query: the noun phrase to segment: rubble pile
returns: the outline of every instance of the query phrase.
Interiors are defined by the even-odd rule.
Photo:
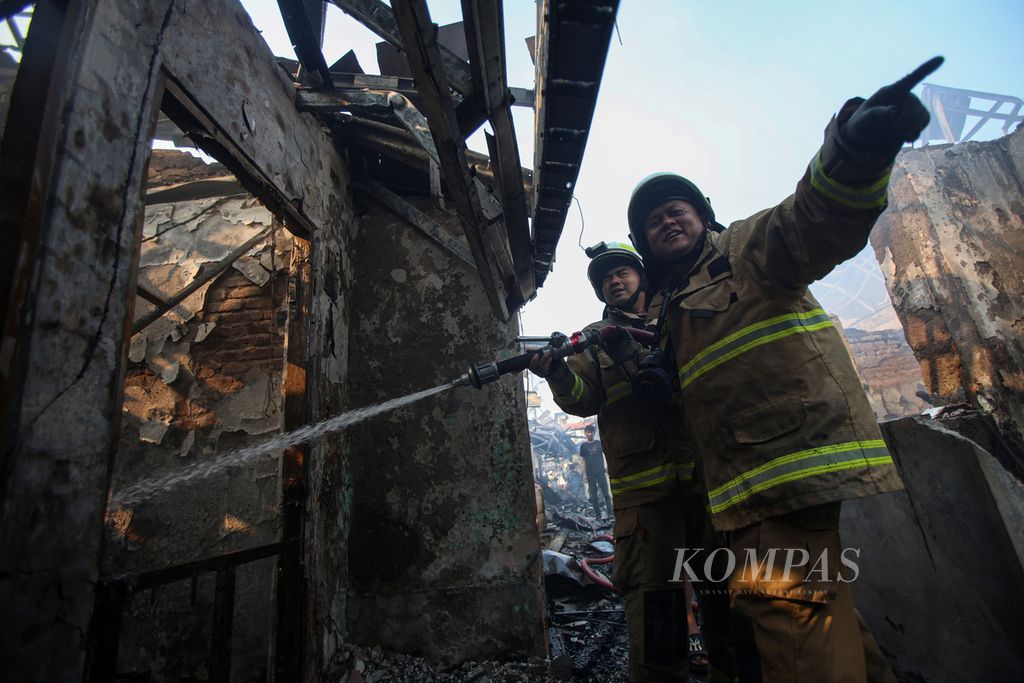
[[[383,683],[388,682],[419,683],[447,682],[452,683],[542,683],[548,681],[547,664],[542,661],[513,661],[501,662],[487,661],[466,661],[453,670],[436,673],[423,658],[383,651],[379,646],[364,648],[353,645],[345,645],[339,659],[344,672],[339,679],[339,683]]]
[[[547,600],[548,629],[552,675],[555,680],[580,682],[625,683],[628,679],[628,636],[621,596],[597,585],[584,574],[579,563],[584,557],[601,557],[602,553],[592,545],[594,537],[611,533],[612,520],[595,520],[590,503],[553,491],[545,491],[545,514],[548,524],[541,532]],[[612,564],[591,567],[610,579]]]

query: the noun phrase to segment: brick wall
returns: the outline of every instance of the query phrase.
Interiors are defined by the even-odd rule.
[[[207,378],[219,373],[240,377],[253,368],[280,374],[283,364],[285,319],[281,309],[287,289],[287,272],[278,271],[276,277],[259,287],[239,272],[231,270],[216,281],[207,294],[207,302],[201,314],[204,322],[216,324],[202,343],[196,345],[191,353],[199,378]]]

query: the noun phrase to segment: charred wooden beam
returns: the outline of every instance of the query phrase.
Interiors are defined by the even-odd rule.
[[[388,76],[342,72],[332,70],[331,75],[335,87],[329,92],[343,96],[352,91],[362,91],[366,90],[377,91],[397,92],[415,101],[418,95],[412,79],[394,76]],[[512,98],[510,105],[533,109],[535,101],[535,90],[510,86],[508,90]],[[312,100],[318,102],[317,111],[339,111],[345,109],[339,106],[332,108],[327,105],[328,100]],[[278,61],[292,74],[299,63],[279,57]],[[317,95],[321,92],[299,88],[297,90],[299,103],[308,95]]]
[[[28,6],[33,3],[29,0],[0,0],[0,20],[5,20],[16,15],[24,10]]]
[[[165,299],[140,284],[136,284],[136,292],[138,296],[150,303],[166,311],[170,309],[171,307]]]
[[[466,36],[469,49],[475,97],[487,113],[495,136],[487,138],[497,183],[496,188],[502,207],[516,277],[523,302],[532,298],[536,290],[533,268],[533,250],[529,234],[528,209],[523,187],[519,152],[510,107],[512,97],[508,90],[502,0],[462,0]]]
[[[201,274],[192,282],[173,296],[165,301],[155,310],[141,318],[133,324],[132,335],[136,334],[160,318],[165,313],[179,304],[205,284],[225,271],[236,261],[244,255],[266,237],[273,228],[267,228],[246,242],[223,259]]]
[[[421,170],[425,174],[429,172],[430,157],[407,131],[388,124],[356,116],[337,117],[337,119],[328,123],[337,137],[344,144],[381,154],[412,168]],[[497,181],[492,169],[490,157],[467,149],[466,155],[471,175],[481,181],[485,186],[494,187]],[[532,172],[526,168],[522,168],[523,190],[528,197],[532,195]]]
[[[191,578],[202,574],[219,571],[282,554],[302,551],[298,539],[287,539],[282,541],[206,558],[168,567],[161,568],[132,575],[124,575],[104,577],[100,581],[100,586],[118,583],[126,585],[132,594]]]
[[[208,659],[209,682],[214,683],[230,683],[232,642],[236,584],[236,566],[230,566],[217,571],[216,575],[213,614],[213,621]]]
[[[333,88],[332,77],[322,51],[321,44],[322,40],[323,2],[304,0],[278,0],[278,4],[289,39],[302,67],[304,78],[315,88]],[[310,9],[319,9],[315,17],[311,14]]]
[[[496,267],[496,255],[502,248],[486,238],[487,225],[477,188],[470,176],[465,153],[466,149],[458,124],[439,45],[436,38],[436,26],[432,23],[425,3],[420,1],[395,0],[393,8],[408,60],[419,89],[422,109],[428,121],[433,139],[439,155],[442,175],[458,212],[484,288],[496,317],[506,321],[511,314],[506,302],[507,283]]]
[[[388,114],[391,108],[388,99],[389,92],[385,90],[354,89],[350,90],[335,90],[327,92],[305,90],[296,92],[296,106],[299,111],[317,113],[333,113],[343,111],[368,110],[372,113],[381,114]]]
[[[330,0],[334,4],[368,28],[381,38],[400,50],[406,50],[403,46],[403,37],[396,21],[396,13],[386,4],[378,0]],[[442,64],[447,76],[447,84],[467,98],[472,92],[472,79],[468,64],[450,50],[438,44],[440,52],[437,64]]]
[[[267,171],[249,157],[223,128],[214,121],[174,78],[166,74],[161,108],[180,129],[194,139],[200,147],[222,162],[242,183],[246,190],[258,197],[274,213],[283,219],[284,224],[291,232],[304,239],[310,239],[314,230],[313,225],[296,204],[282,194],[275,181],[268,175]]]
[[[148,192],[145,196],[145,202],[147,206],[155,204],[188,201],[241,194],[247,194],[237,179],[232,176],[221,178],[213,178],[190,181]]]
[[[354,187],[364,192],[380,202],[410,223],[443,248],[475,269],[476,265],[471,252],[466,243],[452,235],[442,226],[401,197],[375,181],[367,180],[361,180],[354,183]]]
[[[301,541],[295,551],[278,555],[276,583],[277,621],[276,645],[274,649],[276,681],[302,681],[305,644],[308,634],[305,615],[306,598],[309,588],[303,569],[304,510],[308,489],[307,443],[285,448],[281,462],[281,510],[284,536]],[[284,430],[290,431],[311,422],[307,396],[307,366],[310,353],[310,313],[312,297],[312,277],[311,246],[308,241],[295,239],[293,245],[288,284],[288,322],[285,369],[283,383],[284,404],[283,408]]]

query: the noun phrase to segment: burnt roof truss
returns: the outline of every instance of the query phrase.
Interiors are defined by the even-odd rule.
[[[399,51],[403,66],[389,66],[389,76],[334,72],[323,60],[317,14],[309,10],[316,0],[278,0],[301,67],[282,59],[280,64],[302,83],[296,94],[297,109],[318,114],[342,143],[391,160],[373,172],[383,184],[418,192],[419,176],[442,207],[445,196],[458,213],[468,248],[496,317],[505,320],[534,295],[550,270],[572,196],[589,130],[619,0],[542,0],[538,5],[538,33],[535,52],[537,90],[514,89],[508,85],[502,0],[462,0],[464,46],[456,25],[444,27],[444,44],[423,0],[334,0],[330,1],[379,36],[386,44]],[[534,106],[537,111],[533,170],[522,168],[510,106]],[[494,133],[485,135],[490,159],[468,151],[464,140],[487,121]],[[333,69],[354,67],[340,62]]]
[[[321,0],[277,0],[286,30],[295,52],[302,66],[302,80],[315,88],[332,88],[333,84],[330,71],[322,52],[322,34],[325,5]]]

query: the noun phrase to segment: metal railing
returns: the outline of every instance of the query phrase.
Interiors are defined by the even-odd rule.
[[[208,651],[209,682],[214,683],[226,683],[230,680],[236,573],[239,566],[263,559],[277,556],[294,559],[300,551],[299,539],[291,539],[276,543],[142,573],[103,578],[98,583],[93,624],[93,644],[90,655],[91,666],[87,679],[92,683],[105,683],[118,680],[116,670],[123,614],[129,598],[135,594],[188,579],[192,579],[192,594],[194,600],[199,576],[210,573],[216,573],[210,647]],[[278,651],[275,656],[279,662],[295,655]],[[283,626],[278,619],[277,630]],[[270,636],[279,642],[274,633]]]
[[[941,86],[930,84],[924,84],[921,99],[933,116],[932,121],[922,134],[921,141],[926,144],[932,140],[941,140],[952,144],[969,140],[976,134],[990,121],[1003,121],[1002,132],[1004,136],[1011,131],[1011,126],[1024,121],[1021,111],[1024,100],[1013,96]],[[964,131],[969,116],[978,119],[965,135]],[[988,110],[975,108],[975,104],[983,107],[989,105]]]

